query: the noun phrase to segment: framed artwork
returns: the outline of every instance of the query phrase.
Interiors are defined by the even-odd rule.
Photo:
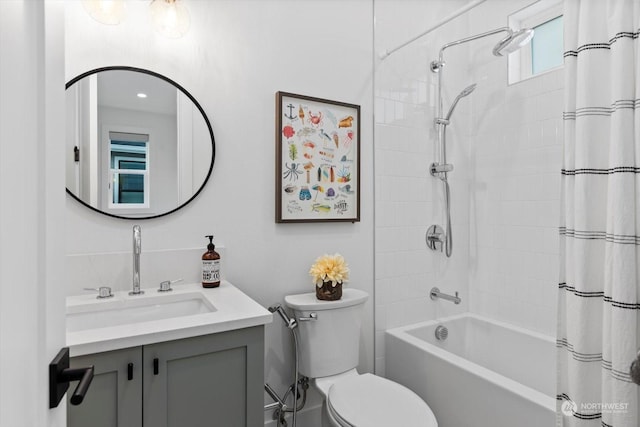
[[[276,96],[276,223],[337,221],[350,222],[360,221],[360,106],[346,103],[277,91]]]

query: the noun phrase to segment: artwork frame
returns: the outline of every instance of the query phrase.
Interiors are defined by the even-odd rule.
[[[279,91],[276,94],[276,199],[276,223],[343,222],[360,222],[360,105]]]

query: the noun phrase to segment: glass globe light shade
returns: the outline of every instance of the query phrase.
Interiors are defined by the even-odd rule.
[[[164,36],[170,38],[180,38],[189,30],[190,24],[190,17],[187,9],[181,0],[153,0],[150,6],[152,23],[155,31]]]
[[[124,0],[82,0],[82,5],[89,15],[95,20],[101,23],[109,25],[115,25],[119,24],[124,20],[125,14],[125,7]]]

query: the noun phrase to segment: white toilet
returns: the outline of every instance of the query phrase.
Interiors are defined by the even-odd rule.
[[[337,301],[322,301],[317,299],[315,293],[310,293],[285,296],[285,303],[294,313],[299,325],[299,372],[309,378],[325,399],[326,418],[333,427],[390,427],[437,427],[437,421],[429,406],[416,394],[407,388],[392,381],[370,374],[359,374],[356,370],[359,358],[359,342],[363,304],[368,298],[368,294],[360,290],[348,288],[343,290],[343,297]]]

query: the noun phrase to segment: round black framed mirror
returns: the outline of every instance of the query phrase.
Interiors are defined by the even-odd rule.
[[[210,122],[202,107],[192,95],[176,82],[162,75],[149,70],[126,66],[111,66],[92,70],[75,77],[66,84],[66,190],[69,195],[92,210],[111,217],[126,219],[149,219],[168,215],[187,205],[201,192],[211,176],[215,159],[215,140]]]

